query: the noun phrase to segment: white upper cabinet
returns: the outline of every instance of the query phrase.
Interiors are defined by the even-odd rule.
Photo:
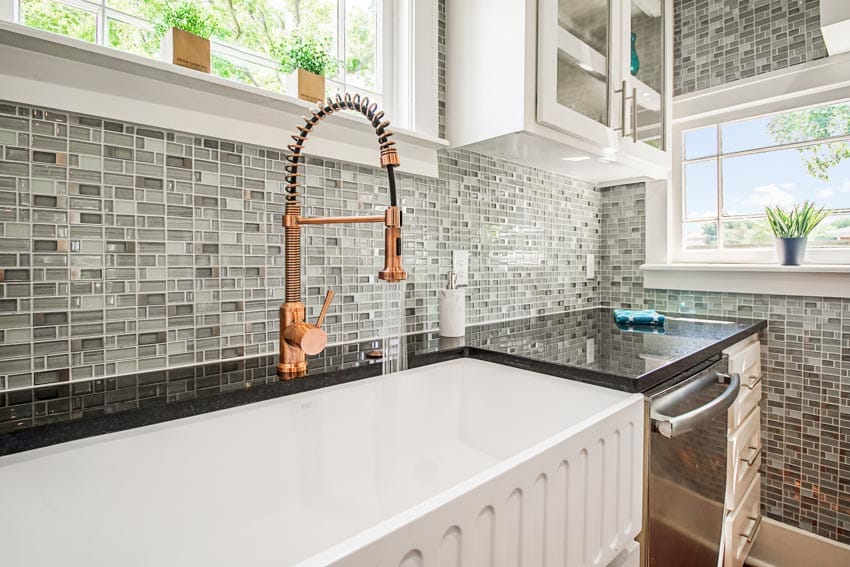
[[[620,82],[620,70],[612,40],[620,31],[611,0],[539,0],[538,21],[537,117],[540,123],[608,147],[616,143],[612,130],[620,119],[613,104],[613,90]]]
[[[672,73],[672,0],[447,0],[447,136],[451,144],[523,161],[597,183],[608,183],[649,178],[666,178],[671,168],[669,144]]]

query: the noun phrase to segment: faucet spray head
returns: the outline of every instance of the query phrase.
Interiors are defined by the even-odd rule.
[[[402,215],[400,209],[396,206],[391,206],[386,210],[385,217],[385,264],[384,269],[379,272],[379,279],[392,283],[402,281],[407,278],[407,273],[402,266],[402,246],[401,237]]]

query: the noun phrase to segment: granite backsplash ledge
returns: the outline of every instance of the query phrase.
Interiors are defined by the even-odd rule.
[[[469,327],[464,338],[444,338],[431,331],[383,341],[370,341],[331,346],[319,355],[310,358],[308,376],[296,380],[280,381],[276,375],[276,355],[268,355],[82,381],[0,392],[0,455],[27,450],[90,436],[176,419],[366,378],[408,367],[416,367],[461,357],[468,357],[628,392],[645,392],[659,384],[718,360],[723,349],[763,328],[763,322],[749,320],[705,321],[667,319],[666,332],[657,334],[618,328],[608,308],[594,308]]]
[[[280,150],[6,102],[0,104],[0,390],[102,377],[277,352],[278,310],[283,294],[283,165]],[[400,175],[400,202],[405,215],[404,260],[411,277],[403,284],[405,332],[436,329],[437,290],[444,287],[453,249],[470,250],[469,324],[510,319],[594,305],[597,293],[596,280],[584,277],[584,253],[599,254],[599,192],[588,184],[548,172],[465,151],[452,151],[439,154],[439,179]],[[308,227],[302,236],[303,270],[308,316],[314,318],[327,288],[338,293],[326,322],[332,344],[383,336],[388,320],[398,315],[385,310],[386,285],[375,278],[382,265],[382,232],[371,225]],[[305,215],[375,214],[387,205],[386,177],[381,169],[311,158],[305,169],[303,199]]]

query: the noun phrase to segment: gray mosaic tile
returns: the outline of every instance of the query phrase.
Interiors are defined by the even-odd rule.
[[[681,95],[818,59],[826,57],[827,53],[819,28],[819,0],[674,0],[674,95]]]
[[[645,260],[645,202],[643,185],[637,184],[602,190],[602,235],[600,274],[600,300],[606,304],[614,306],[655,308],[667,313],[684,312],[710,315],[760,318],[768,320],[768,327],[761,337],[764,390],[762,425],[764,448],[762,498],[763,511],[770,517],[835,540],[850,543],[850,372],[850,300],[845,299],[645,289],[639,267]]]
[[[277,351],[277,313],[283,290],[283,158],[282,151],[3,102],[4,108],[15,109],[13,126],[30,135],[28,145],[0,147],[0,166],[21,166],[3,170],[1,192],[10,199],[9,214],[0,223],[0,323],[7,328],[0,340],[0,376],[7,387],[47,381],[36,372],[60,371],[72,381],[270,353]],[[585,279],[582,267],[585,253],[600,254],[600,193],[590,185],[530,167],[466,151],[450,151],[439,154],[439,179],[399,175],[400,202],[405,215],[405,263],[411,277],[404,284],[404,329],[409,332],[437,329],[437,294],[450,267],[452,249],[470,250],[469,324],[518,318],[596,304],[598,281]],[[392,314],[384,308],[386,286],[375,277],[382,266],[382,233],[379,226],[346,225],[305,228],[303,238],[303,278],[309,318],[315,317],[326,289],[334,288],[339,296],[325,323],[332,343],[367,340],[384,335]],[[387,205],[385,174],[379,169],[314,158],[305,165],[304,211],[306,215],[375,214]],[[73,167],[86,156],[103,156],[88,173]],[[63,121],[86,128],[79,143]],[[68,149],[61,158],[52,148]]]

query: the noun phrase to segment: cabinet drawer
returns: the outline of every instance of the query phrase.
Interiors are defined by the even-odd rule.
[[[727,469],[727,483],[726,502],[728,510],[735,510],[738,506],[756,474],[761,464],[761,439],[760,412],[754,410],[746,417],[741,425],[728,436]]]
[[[762,397],[762,384],[760,380],[751,387],[747,386],[743,382],[737,398],[728,411],[728,429],[730,433],[735,431],[747,417],[754,410],[758,407]]]
[[[728,514],[725,521],[724,567],[743,567],[761,522],[760,505],[760,475],[756,475],[748,488],[738,509]]]
[[[729,365],[729,372],[741,374],[742,380],[742,385],[748,384],[750,380],[753,380],[761,376],[760,360],[761,356],[761,346],[759,340],[751,340],[749,339],[737,344],[727,350]]]

